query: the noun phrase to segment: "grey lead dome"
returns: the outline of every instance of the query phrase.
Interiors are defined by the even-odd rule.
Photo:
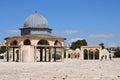
[[[48,21],[45,19],[46,18],[41,15],[37,13],[33,14],[29,16],[28,15],[28,19],[27,17],[24,23],[24,28],[48,28]]]

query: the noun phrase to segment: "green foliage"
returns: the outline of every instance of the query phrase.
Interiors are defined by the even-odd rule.
[[[68,54],[68,58],[70,58],[70,54]]]
[[[95,54],[95,59],[99,59],[99,51],[96,51]]]
[[[0,59],[3,59],[3,56],[0,56]]]
[[[56,57],[56,59],[57,60],[61,59],[62,55],[61,57],[61,54],[56,54],[57,55],[55,57],[55,53],[54,55],[53,53],[53,58]]]
[[[0,49],[0,53],[3,53],[7,51],[7,47],[5,46],[1,46]]]
[[[89,54],[89,59],[93,59],[93,51],[90,51]]]
[[[120,58],[120,49],[119,48],[117,49],[116,50],[113,57],[118,58]]]
[[[88,51],[86,50],[84,50],[84,58],[85,60],[88,59]]]
[[[71,47],[70,48],[74,50],[77,48],[80,48],[82,46],[87,46],[87,44],[86,40],[77,40],[76,42],[72,42]]]
[[[61,57],[61,54],[56,54],[56,58],[57,60],[61,59],[62,55]]]
[[[64,58],[66,58],[66,52],[64,52]]]

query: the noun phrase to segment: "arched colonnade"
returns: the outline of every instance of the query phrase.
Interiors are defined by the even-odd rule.
[[[31,39],[27,39],[21,40],[17,39],[19,40],[15,40],[7,41],[10,43],[7,43],[8,45],[7,44],[8,48],[7,57],[7,61],[11,61],[16,62],[14,61],[19,62],[31,62],[35,61],[33,62],[45,61],[43,62],[50,61],[55,61],[57,60],[56,55],[56,54],[60,54],[62,56],[64,55],[64,49],[63,44],[64,46],[63,42],[56,40],[55,40],[51,42],[45,39],[37,40],[32,41]],[[62,57],[61,58],[62,61]]]
[[[76,50],[67,49],[66,54],[66,59],[70,59],[68,58],[75,59],[86,60],[90,60],[101,59],[101,57],[103,54],[102,55],[102,50],[101,46],[81,46],[80,50],[78,47]]]

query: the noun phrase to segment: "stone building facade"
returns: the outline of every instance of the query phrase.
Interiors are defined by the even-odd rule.
[[[22,28],[20,28],[21,34],[21,36],[19,36],[9,37],[5,38],[7,47],[8,47],[7,57],[7,61],[25,62],[33,62],[46,61],[44,62],[49,61],[56,61],[56,54],[60,54],[62,57],[63,59],[64,51],[64,42],[65,38],[55,36],[51,35],[52,29],[51,30],[48,26],[48,22],[45,17],[37,13],[35,13],[27,17],[24,23],[24,27]]]
[[[72,50],[68,48],[66,50],[66,59],[74,59],[87,60],[101,60],[102,58],[108,60],[109,58],[109,54],[110,54],[108,50],[106,49],[102,49],[101,46],[81,46],[81,48],[77,48],[76,50]]]

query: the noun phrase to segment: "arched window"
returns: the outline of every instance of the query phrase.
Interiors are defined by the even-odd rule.
[[[49,42],[46,40],[41,40],[36,44],[39,45],[49,45]]]
[[[57,39],[54,44],[55,45],[57,46],[61,46],[61,44]]]
[[[15,39],[14,41],[12,41],[10,45],[14,46],[12,45],[18,45],[18,43]]]
[[[24,41],[24,45],[31,45],[31,43],[29,39],[27,39]]]

